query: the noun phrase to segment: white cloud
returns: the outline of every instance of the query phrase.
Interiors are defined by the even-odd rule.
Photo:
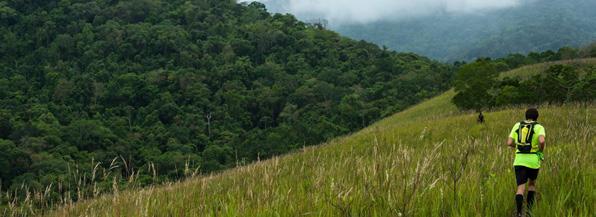
[[[394,20],[408,17],[428,15],[437,12],[460,13],[471,13],[479,11],[488,10],[499,9],[516,6],[525,0],[256,0],[264,3],[269,6],[275,5],[277,12],[286,12],[294,14],[299,17],[314,18],[324,18],[335,24],[350,23],[367,23],[382,20]],[[243,1],[251,1],[249,0],[240,0]]]

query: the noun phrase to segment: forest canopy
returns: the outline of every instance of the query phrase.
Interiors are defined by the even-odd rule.
[[[473,62],[465,64],[458,68],[453,81],[456,94],[453,99],[453,103],[461,109],[479,111],[501,106],[516,105],[538,105],[546,103],[557,104],[575,102],[590,102],[596,100],[596,67],[593,63],[595,59],[587,59],[591,57],[596,57],[596,43],[579,49],[566,47],[560,49],[556,52],[548,51],[537,53],[531,53],[527,56],[514,54],[500,59],[480,58]],[[508,75],[503,75],[499,73],[521,66],[541,62],[552,62],[548,64],[536,65],[537,69],[526,71],[535,71],[535,73],[522,76],[512,77]],[[586,61],[573,61],[573,59],[582,59]]]

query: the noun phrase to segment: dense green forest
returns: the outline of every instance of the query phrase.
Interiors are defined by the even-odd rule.
[[[432,15],[394,21],[385,20],[373,23],[344,25],[332,28],[342,34],[357,39],[363,39],[400,51],[413,52],[443,61],[472,60],[478,57],[502,57],[512,53],[519,53],[540,52],[548,50],[554,50],[566,46],[581,47],[596,40],[596,0],[537,0],[533,1],[522,1],[520,6],[481,13],[467,13],[463,14],[444,12],[437,12]]]
[[[590,64],[586,65],[562,64],[556,64],[550,67],[543,73],[537,74],[521,80],[516,78],[506,77],[502,79],[498,79],[498,65],[488,60],[478,60],[475,62],[464,66],[460,68],[455,79],[455,90],[459,93],[452,99],[455,105],[462,109],[474,109],[478,111],[495,107],[501,106],[525,104],[536,105],[546,103],[550,103],[591,102],[596,98],[596,65]]]
[[[132,0],[128,1],[106,0],[85,1],[81,0],[37,1],[8,0],[0,2],[0,157],[0,185],[2,190],[12,192],[41,191],[48,190],[58,198],[68,197],[75,200],[86,192],[99,193],[112,190],[114,185],[129,185],[132,176],[136,185],[144,185],[183,178],[190,173],[208,173],[285,153],[300,147],[317,144],[340,135],[347,134],[449,88],[453,68],[417,55],[392,52],[370,43],[348,39],[333,32],[300,22],[291,15],[270,15],[261,3],[239,4],[232,0],[198,0],[188,1]],[[0,200],[6,200],[3,193]]]
[[[458,93],[453,97],[453,102],[459,109],[480,111],[497,107],[513,105],[537,105],[547,103],[592,102],[596,97],[596,65],[594,64],[596,55],[596,42],[588,46],[578,49],[566,47],[560,49],[556,52],[548,51],[537,53],[531,53],[526,56],[514,54],[499,59],[481,58],[467,64],[456,61],[457,71],[453,80],[454,89]],[[529,75],[525,78],[511,77],[500,73],[525,65],[542,62],[549,62],[549,64],[535,65],[534,74]],[[545,69],[539,69],[541,65]]]

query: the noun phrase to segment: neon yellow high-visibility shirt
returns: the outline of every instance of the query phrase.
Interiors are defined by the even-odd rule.
[[[523,166],[534,169],[539,169],[541,165],[540,157],[536,154],[524,154],[516,153],[516,155],[513,166]],[[533,147],[539,146],[539,136],[545,136],[545,128],[539,124],[535,124],[533,130],[534,130],[534,134],[532,138],[531,143]],[[518,138],[518,133],[517,131],[519,127],[520,123],[518,121],[513,127],[510,133],[509,137],[513,139],[515,144]]]

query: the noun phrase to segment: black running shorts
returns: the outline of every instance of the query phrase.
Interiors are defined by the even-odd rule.
[[[514,166],[515,173],[516,177],[517,184],[518,186],[527,183],[528,179],[531,180],[536,180],[538,175],[539,169],[533,169],[523,166]]]

